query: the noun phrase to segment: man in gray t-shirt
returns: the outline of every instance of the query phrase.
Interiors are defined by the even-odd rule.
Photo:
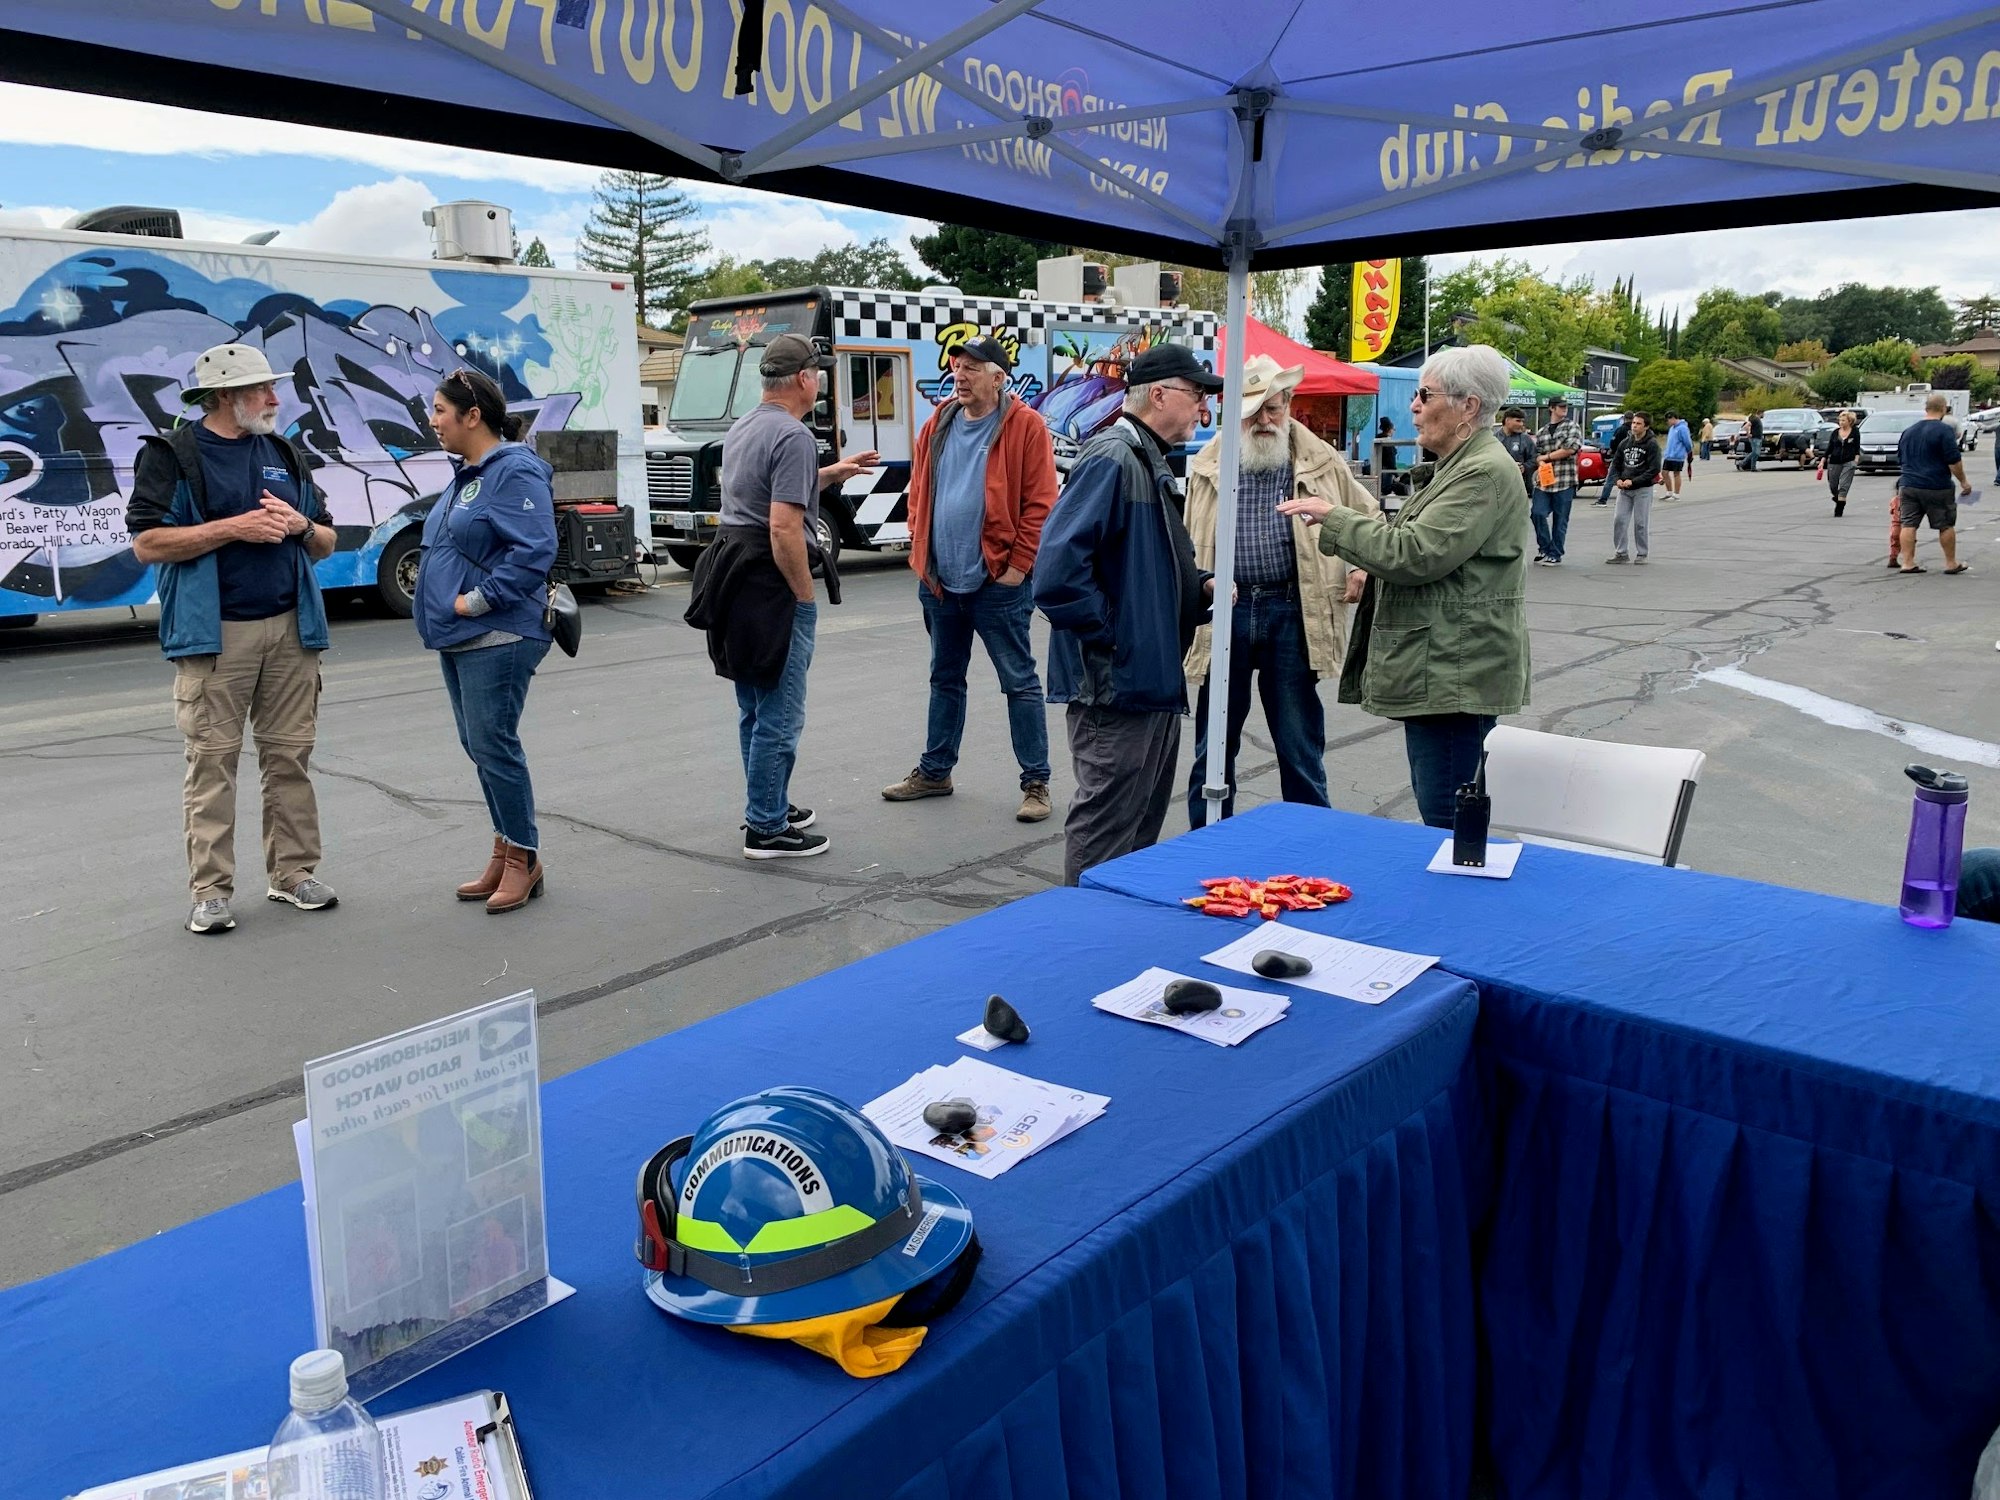
[[[733,424],[723,444],[721,525],[767,535],[770,562],[783,581],[764,575],[756,609],[768,610],[790,590],[790,621],[757,619],[737,622],[752,630],[789,631],[789,645],[781,673],[774,682],[736,681],[741,747],[746,777],[744,856],[755,859],[806,857],[826,852],[828,839],[806,831],[815,815],[789,801],[789,783],[804,722],[806,680],[815,642],[816,606],[806,530],[817,514],[819,477],[815,440],[802,421],[819,398],[821,373],[832,361],[803,336],[784,333],[763,349],[759,367],[763,390],[760,404]],[[762,544],[762,535],[731,540]],[[749,589],[738,589],[737,598],[753,598]]]

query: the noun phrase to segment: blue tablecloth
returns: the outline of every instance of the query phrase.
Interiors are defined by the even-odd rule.
[[[1022,901],[582,1070],[545,1088],[551,1264],[580,1294],[391,1394],[386,1410],[490,1385],[510,1393],[543,1500],[642,1496],[978,1497],[1429,1496],[1463,1493],[1474,1443],[1471,1210],[1483,1189],[1466,1167],[1485,1158],[1469,1054],[1477,1007],[1471,985],[1436,973],[1378,1009],[1301,993],[1282,1024],[1232,1050],[1094,1012],[1087,999],[1149,965],[1192,966],[1217,927],[1100,892],[1059,891]],[[644,1155],[730,1097],[781,1081],[814,1084],[861,1103],[930,1063],[950,1061],[991,989],[1009,995],[1036,1029],[1033,1042],[995,1054],[1001,1065],[1113,1096],[1107,1116],[990,1184],[936,1164],[972,1205],[987,1253],[969,1296],[902,1373],[861,1383],[807,1352],[675,1322],[646,1303],[633,1257],[632,1178]],[[284,1189],[0,1297],[0,1407],[9,1437],[0,1494],[46,1500],[72,1488],[265,1441],[283,1412],[285,1363],[311,1341],[298,1192]]]
[[[1440,831],[1319,809],[1274,804],[1089,872],[1085,884],[1166,905],[1196,892],[1205,875],[1323,874],[1354,887],[1350,904],[1284,920],[1362,941],[1432,954],[1482,988],[1478,1048],[1493,1106],[1497,1187],[1480,1272],[1485,1424],[1508,1497],[1964,1496],[1981,1446],[2000,1421],[2000,927],[1962,922],[1940,933],[1909,929],[1890,908],[1531,845],[1509,882],[1426,874]],[[1897,850],[1875,859],[1893,882]],[[1189,912],[1188,926],[1228,930]]]

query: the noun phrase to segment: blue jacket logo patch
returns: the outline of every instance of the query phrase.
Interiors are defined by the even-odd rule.
[[[478,496],[482,481],[475,479],[461,490],[456,503],[460,506],[470,505]]]

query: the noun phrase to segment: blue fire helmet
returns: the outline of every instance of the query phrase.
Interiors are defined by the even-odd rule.
[[[941,1314],[961,1293],[977,1258],[970,1211],[950,1189],[912,1173],[904,1157],[863,1113],[823,1092],[803,1087],[778,1087],[740,1099],[714,1112],[694,1135],[671,1142],[650,1159],[638,1177],[639,1259],[647,1267],[646,1294],[663,1311],[698,1322],[723,1325],[781,1323],[828,1316],[899,1297],[922,1305],[923,1316],[884,1320],[912,1324]]]

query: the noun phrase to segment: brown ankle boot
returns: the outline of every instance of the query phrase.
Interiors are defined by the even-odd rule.
[[[486,901],[487,914],[499,914],[522,908],[531,899],[543,894],[544,870],[536,851],[504,844],[504,869],[497,887]]]
[[[462,901],[487,900],[500,884],[505,867],[505,854],[507,846],[503,838],[496,834],[491,857],[482,874],[475,880],[459,885],[456,889],[457,898]]]

